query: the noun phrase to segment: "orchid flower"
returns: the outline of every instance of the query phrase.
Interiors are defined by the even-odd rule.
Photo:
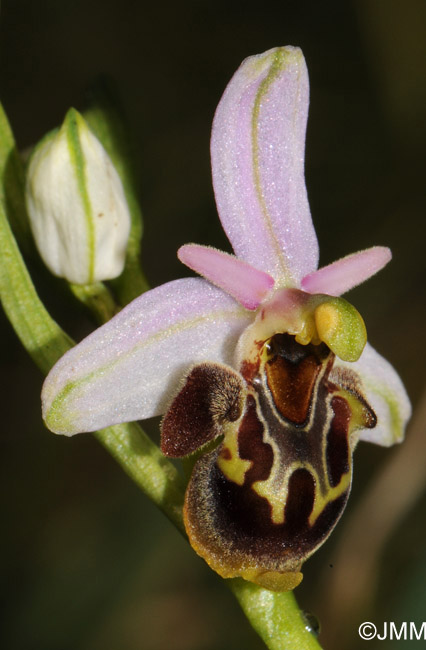
[[[392,258],[388,248],[377,246],[358,252],[318,270],[318,245],[309,210],[304,178],[304,145],[308,106],[308,77],[303,55],[298,48],[282,47],[245,59],[226,89],[214,117],[211,145],[213,183],[219,215],[235,255],[191,243],[180,248],[178,259],[204,277],[175,280],[145,293],[62,357],[46,379],[42,394],[44,421],[53,432],[69,435],[162,414],[162,450],[168,456],[183,457],[200,450],[186,493],[185,524],[192,547],[223,577],[239,576],[273,590],[292,590],[301,580],[300,566],[327,538],[344,509],[351,485],[353,451],[359,439],[386,446],[401,441],[411,408],[403,386],[393,367],[366,342],[366,330],[359,312],[340,296],[380,270]]]

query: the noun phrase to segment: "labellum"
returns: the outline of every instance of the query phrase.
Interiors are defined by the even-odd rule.
[[[301,565],[328,537],[343,512],[350,491],[352,472],[352,453],[358,438],[352,434],[359,429],[372,428],[377,424],[375,414],[362,395],[354,375],[348,369],[333,374],[335,353],[318,337],[318,328],[312,334],[310,342],[302,344],[295,339],[299,337],[286,332],[273,334],[265,340],[255,339],[241,348],[251,353],[240,360],[239,372],[218,363],[203,363],[192,368],[164,418],[162,426],[162,450],[167,456],[182,457],[191,454],[216,438],[219,443],[196,460],[186,494],[185,507],[185,525],[191,544],[213,569],[226,578],[240,576],[272,590],[289,590],[301,583]],[[267,321],[276,318],[274,305],[260,315],[259,324],[264,331]],[[301,291],[288,290],[300,303],[306,302]],[[300,331],[308,329],[309,316],[301,318]],[[331,303],[329,298],[321,295],[320,307]],[[259,326],[252,330],[249,337],[258,336]],[[319,297],[309,296],[309,301],[314,304]]]

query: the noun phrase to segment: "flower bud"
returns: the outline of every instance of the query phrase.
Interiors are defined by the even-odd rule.
[[[104,148],[88,127],[82,116],[75,109],[69,109],[61,128],[46,136],[35,149],[29,163],[26,186],[26,200],[31,226],[37,247],[43,260],[52,273],[76,284],[88,284],[117,277],[123,270],[130,227],[130,215],[120,178]]]

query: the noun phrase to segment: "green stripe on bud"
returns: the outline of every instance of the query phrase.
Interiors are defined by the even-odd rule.
[[[69,109],[61,128],[47,135],[34,150],[28,167],[26,187],[26,200],[31,226],[38,250],[45,263],[54,274],[76,284],[88,284],[118,277],[123,269],[130,228],[130,216],[121,181],[106,151],[87,125],[82,116],[74,109]]]

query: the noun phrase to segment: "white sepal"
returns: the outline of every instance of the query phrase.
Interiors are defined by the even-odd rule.
[[[411,406],[410,401],[400,378],[390,363],[379,354],[368,342],[359,360],[353,363],[348,363],[336,358],[335,367],[335,372],[342,368],[346,368],[357,375],[361,392],[364,397],[377,416],[377,425],[371,429],[363,429],[358,439],[387,447],[403,441],[407,422],[411,415]],[[329,376],[333,381],[333,373]]]
[[[65,354],[52,369],[45,381],[42,396],[44,418],[49,430],[66,435],[94,430],[114,424],[148,418],[165,412],[181,381],[191,365],[207,361],[229,364],[239,337],[252,318],[251,314],[221,290],[198,278],[189,278],[170,282],[144,293],[128,305],[113,318]]]

